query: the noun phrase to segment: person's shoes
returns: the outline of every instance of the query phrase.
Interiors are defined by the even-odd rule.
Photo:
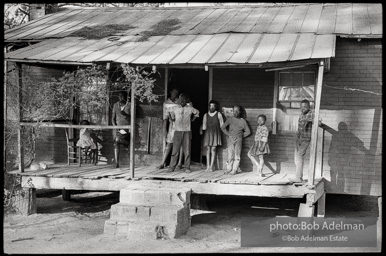
[[[119,168],[119,164],[117,162],[115,165],[115,168]]]
[[[165,168],[165,165],[163,164],[159,165],[161,166],[157,166],[157,169],[161,169]]]
[[[187,173],[191,173],[191,172],[190,168],[186,168],[185,172]]]
[[[177,168],[181,170],[183,168],[182,165],[177,165]]]

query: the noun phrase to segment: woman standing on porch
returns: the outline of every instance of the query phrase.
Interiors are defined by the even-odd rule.
[[[207,161],[207,167],[206,171],[214,171],[214,164],[216,157],[216,152],[217,146],[222,146],[221,137],[221,126],[224,122],[223,119],[222,114],[217,111],[217,107],[218,105],[216,101],[211,100],[209,103],[209,112],[204,115],[203,120],[202,129],[204,132],[204,146],[207,147],[206,157]]]

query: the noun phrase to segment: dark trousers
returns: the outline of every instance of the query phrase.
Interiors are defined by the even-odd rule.
[[[175,168],[177,165],[179,156],[179,152],[181,147],[182,146],[185,159],[184,164],[185,162],[185,168],[188,169],[190,168],[190,164],[191,146],[191,131],[175,131],[174,133],[173,144],[172,155],[171,157],[170,168]]]
[[[298,179],[302,179],[303,175],[303,168],[305,155],[308,148],[310,144],[310,140],[305,140],[301,138],[297,138],[296,141],[295,152],[294,157],[296,168],[296,178]]]

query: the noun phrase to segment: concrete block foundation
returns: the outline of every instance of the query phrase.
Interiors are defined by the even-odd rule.
[[[135,185],[120,191],[120,203],[111,206],[110,219],[105,222],[104,231],[105,234],[120,235],[127,235],[128,238],[133,237],[140,237],[152,239],[166,238],[173,239],[185,234],[191,225],[190,208],[190,202],[191,188],[175,188],[161,187],[157,185],[147,186],[141,185]]]

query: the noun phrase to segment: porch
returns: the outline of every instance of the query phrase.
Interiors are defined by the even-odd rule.
[[[9,172],[9,174],[21,176],[21,181],[22,187],[30,192],[39,189],[56,189],[63,190],[63,199],[68,200],[70,195],[68,190],[103,191],[119,191],[130,186],[135,184],[158,185],[176,188],[185,187],[190,187],[193,194],[228,195],[251,196],[263,197],[284,198],[301,198],[306,197],[306,202],[299,207],[299,216],[311,215],[315,214],[313,204],[318,203],[317,212],[318,217],[324,216],[325,195],[323,178],[316,178],[313,186],[306,183],[298,184],[294,184],[287,179],[294,170],[287,169],[279,173],[275,174],[268,170],[265,170],[265,177],[259,177],[256,173],[251,171],[238,173],[235,175],[224,174],[223,170],[217,170],[213,172],[205,172],[205,166],[198,163],[191,165],[192,173],[185,173],[184,169],[178,170],[177,168],[173,173],[166,172],[167,169],[158,170],[155,166],[143,166],[135,168],[135,178],[131,178],[130,166],[123,166],[116,168],[111,165],[99,165],[85,164],[80,167],[76,165],[57,164],[51,165],[48,169],[33,171],[27,169],[22,173],[17,170]]]

